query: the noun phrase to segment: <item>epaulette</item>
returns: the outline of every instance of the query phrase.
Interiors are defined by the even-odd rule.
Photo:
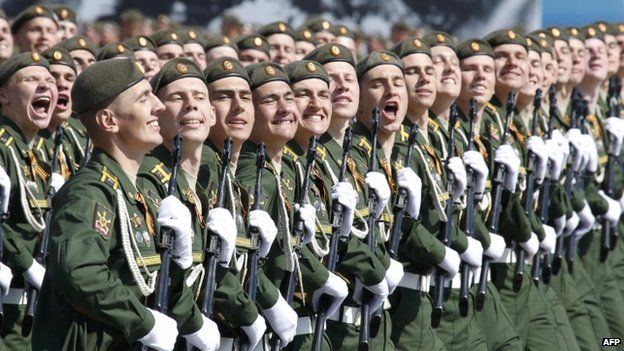
[[[286,146],[284,146],[283,150],[283,154],[287,155],[293,159],[295,161],[299,160],[298,159],[298,157],[296,154],[290,147]]]
[[[319,160],[325,161],[326,159],[327,153],[326,148],[322,145],[317,145],[316,150],[317,157],[321,159]]]
[[[491,110],[489,111],[493,113],[497,112],[497,108],[492,103],[488,102],[487,104],[486,102],[485,108]]]
[[[409,140],[409,132],[406,131],[404,125],[401,125],[400,128],[400,137],[402,142],[405,142]]]
[[[359,142],[357,146],[365,148],[368,155],[370,155],[372,152],[372,147],[370,143],[363,137],[361,137]]]
[[[100,181],[111,186],[115,191],[119,186],[119,181],[117,177],[111,173],[109,171],[107,167],[103,166],[101,174]]]
[[[4,144],[5,146],[9,146],[13,141],[13,137],[9,135],[3,127],[1,130],[0,128],[0,143]]]
[[[35,145],[36,150],[42,150],[45,144],[46,139],[38,135],[36,137]]]
[[[164,164],[164,163],[160,162],[154,166],[150,171],[153,175],[154,175],[160,180],[162,184],[166,184],[171,178],[171,173]]]
[[[435,133],[439,128],[440,130],[440,128],[439,124],[434,120],[435,119],[429,118],[429,125]]]
[[[454,129],[458,130],[460,129],[462,125],[459,119],[458,119],[455,124]]]

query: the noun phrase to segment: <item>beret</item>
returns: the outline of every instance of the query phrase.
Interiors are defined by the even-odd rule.
[[[76,14],[74,10],[67,6],[61,5],[52,5],[54,6],[50,6],[50,8],[54,13],[57,17],[58,21],[67,21],[71,22],[75,24],[77,23],[77,18]]]
[[[534,51],[541,55],[541,54],[544,50],[543,49],[539,44],[539,39],[528,34],[525,37],[527,45],[527,49],[530,51]]]
[[[200,68],[193,62],[187,58],[182,57],[178,57],[167,61],[156,75],[151,78],[150,83],[152,87],[152,91],[155,93],[163,87],[179,79],[186,78],[196,78],[201,80],[205,85],[204,75]]]
[[[130,38],[126,40],[123,44],[125,44],[130,50],[135,51],[151,51],[156,53],[156,45],[150,37],[142,35],[138,35]]]
[[[380,65],[391,65],[395,66],[399,68],[403,71],[403,65],[400,59],[394,52],[390,51],[382,50],[377,50],[379,51],[374,51],[357,64],[356,71],[358,79],[362,78],[366,72]]]
[[[201,45],[204,46],[204,41],[202,38],[201,34],[198,30],[194,29],[185,29],[183,30],[179,30],[178,33],[179,37],[180,35],[180,40],[185,44],[196,43]]]
[[[342,36],[342,37],[346,37],[354,39],[355,38],[355,34],[346,26],[341,24],[335,24],[331,26],[330,31],[333,34],[337,37]]]
[[[101,108],[103,103],[107,102],[143,80],[144,76],[143,71],[138,63],[131,59],[126,58],[122,59],[109,59],[97,62],[85,69],[77,78],[73,86],[71,93],[74,113],[82,113],[94,108]]]
[[[312,31],[308,28],[304,27],[299,29],[295,32],[295,41],[302,41],[310,43],[315,45],[317,44],[315,36],[314,36]]]
[[[250,80],[250,87],[252,91],[259,87],[267,83],[275,81],[281,81],[286,83],[290,85],[290,82],[288,76],[285,72],[280,65],[270,62],[263,62],[259,63],[253,64],[246,66],[246,70],[249,76]]]
[[[488,43],[483,40],[479,39],[469,39],[458,44],[456,48],[457,56],[461,60],[474,56],[482,55],[487,56],[494,58],[494,53],[492,47]]]
[[[438,46],[445,46],[455,50],[457,43],[455,39],[445,32],[439,31],[430,32],[423,37],[422,40],[424,42],[431,48]]]
[[[323,31],[330,31],[332,24],[331,22],[325,19],[321,18],[313,18],[305,22],[304,26],[308,28],[314,32],[315,33]]]
[[[223,46],[227,46],[231,47],[237,51],[238,51],[238,49],[232,42],[228,37],[221,35],[214,35],[207,38],[204,42],[204,49],[206,52],[216,47]]]
[[[585,39],[585,35],[584,31],[576,27],[570,26],[572,27],[567,27],[565,31],[566,31],[568,39],[568,40],[572,39],[576,39],[582,41],[586,40]]]
[[[284,22],[278,21],[280,22],[274,22],[266,25],[260,28],[257,32],[267,38],[274,34],[285,34],[295,38],[295,30],[291,26]]]
[[[558,40],[567,41],[570,39],[570,35],[568,30],[562,27],[555,26],[551,26],[553,27],[550,27],[545,30],[553,39],[554,40]]]
[[[588,25],[583,27],[582,27],[580,31],[582,32],[585,37],[585,40],[592,39],[596,39],[600,40],[604,42],[605,40],[605,33],[599,30],[597,26],[592,25]]]
[[[334,43],[329,43],[324,45],[323,45],[316,48],[305,56],[304,59],[318,62],[323,65],[332,62],[345,62],[350,64],[355,68],[356,66],[354,58],[350,50],[344,46],[340,44]]]
[[[97,56],[97,52],[98,50],[94,44],[92,43],[90,39],[84,36],[80,35],[75,36],[71,37],[62,41],[56,45],[63,47],[69,52],[77,50],[84,50],[90,52],[94,57]]]
[[[264,52],[268,56],[270,56],[270,47],[268,41],[263,36],[256,34],[251,34],[253,35],[248,35],[237,38],[236,44],[239,50],[245,50],[252,49]]]
[[[393,47],[389,50],[396,54],[400,58],[413,54],[424,54],[431,57],[431,51],[429,46],[422,40],[415,37],[407,37],[407,38],[398,43]]]
[[[126,57],[134,59],[135,58],[132,49],[122,43],[110,43],[99,49],[97,56],[97,61],[100,61],[118,57]]]
[[[249,83],[250,81],[249,76],[244,66],[236,58],[228,57],[221,57],[210,62],[204,71],[204,75],[207,83],[209,84],[220,79],[231,77],[238,77],[243,79]]]
[[[56,15],[48,8],[44,6],[40,5],[31,5],[18,14],[14,19],[11,25],[11,31],[14,35],[25,22],[37,17],[45,17],[57,22]]]
[[[70,68],[77,73],[77,69],[73,58],[67,50],[63,48],[58,46],[53,47],[48,49],[42,52],[41,56],[48,60],[49,65],[64,65]]]
[[[609,23],[608,23],[604,21],[597,21],[591,24],[591,25],[598,29],[601,32],[606,35],[617,35],[618,33],[617,29]]]
[[[151,38],[157,48],[164,45],[169,44],[176,44],[181,46],[183,45],[178,34],[173,30],[162,30],[151,34]]]
[[[49,69],[49,64],[47,60],[39,54],[35,52],[26,52],[14,55],[13,55],[0,65],[0,86],[4,85],[14,73],[24,68],[32,66],[41,66]]]
[[[624,23],[614,23],[613,26],[616,30],[618,36],[619,35],[624,34]]]
[[[310,79],[314,78],[324,80],[329,86],[329,77],[326,71],[323,66],[319,63],[314,61],[306,60],[301,60],[289,64],[284,67],[284,69],[287,73],[291,84],[294,84],[298,82],[306,79]]]
[[[500,29],[489,34],[484,37],[484,39],[493,49],[501,45],[510,44],[514,44],[519,45],[528,50],[525,36],[518,31],[513,29]]]

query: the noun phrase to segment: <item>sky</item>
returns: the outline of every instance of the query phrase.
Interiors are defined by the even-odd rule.
[[[597,20],[604,20],[608,22],[624,22],[624,0],[542,0],[543,12],[543,27],[554,25],[573,25],[575,26],[587,24]]]

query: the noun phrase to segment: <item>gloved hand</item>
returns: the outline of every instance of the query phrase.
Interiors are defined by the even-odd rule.
[[[309,204],[305,204],[302,206],[299,204],[295,204],[295,212],[298,212],[300,217],[303,221],[304,227],[304,233],[301,245],[305,245],[309,243],[313,240],[315,235],[316,221],[316,210],[313,205]]]
[[[404,272],[403,265],[399,262],[393,259],[390,259],[390,264],[387,270],[385,275],[385,279],[388,285],[388,294],[392,294],[404,276]]]
[[[35,260],[33,260],[32,264],[23,274],[24,278],[28,284],[38,290],[40,290],[42,285],[46,270],[44,267]]]
[[[230,262],[235,250],[235,242],[237,234],[236,224],[230,212],[224,208],[213,208],[208,212],[207,226],[208,230],[219,236],[220,240],[220,246],[218,256],[219,264],[225,267],[229,266]]]
[[[575,171],[579,171],[582,167],[583,159],[585,155],[584,148],[582,144],[581,131],[577,128],[572,128],[567,131],[565,136],[568,142],[571,149],[575,150],[569,154],[573,157],[571,163],[572,166]]]
[[[557,235],[553,227],[543,224],[543,228],[545,233],[545,238],[541,241],[539,245],[541,250],[545,252],[553,252],[554,254],[554,249],[556,245]]]
[[[191,215],[188,209],[179,199],[174,196],[168,196],[162,200],[159,206],[157,220],[161,227],[167,227],[172,229],[175,233],[172,259],[177,265],[183,269],[189,268],[192,264],[192,235],[193,231],[192,224]]]
[[[588,159],[587,164],[585,170],[592,173],[597,171],[598,161],[598,154],[595,142],[591,135],[587,134],[583,134],[581,137],[583,150],[587,153]]]
[[[327,316],[332,315],[337,310],[348,295],[348,288],[346,282],[333,273],[329,272],[328,278],[324,285],[313,292],[312,298],[313,308],[318,311],[319,306],[319,302],[322,295],[330,296],[331,300],[331,303],[327,310]]]
[[[0,207],[1,213],[8,213],[8,209],[10,197],[11,182],[10,178],[6,172],[3,167],[0,167]]]
[[[259,314],[255,321],[249,326],[242,326],[241,328],[247,337],[248,344],[249,346],[248,350],[254,350],[259,342],[262,338],[267,328],[265,319]]]
[[[487,250],[482,253],[494,260],[498,260],[503,254],[506,247],[505,239],[501,236],[493,233],[489,233],[490,235],[490,244]]]
[[[50,187],[53,188],[55,193],[59,191],[60,188],[64,185],[65,181],[64,177],[61,174],[57,173],[53,173],[51,174],[50,183]]]
[[[554,140],[557,144],[562,154],[563,154],[562,159],[562,163],[565,164],[570,150],[570,145],[568,141],[564,135],[563,135],[559,129],[553,129],[551,137],[552,137],[551,140]]]
[[[469,167],[473,170],[473,174],[475,179],[475,185],[474,191],[476,200],[481,199],[485,191],[486,182],[489,172],[488,167],[480,153],[474,150],[470,150],[465,152],[463,156],[463,160],[467,167]]]
[[[459,271],[460,265],[460,258],[457,252],[449,247],[445,247],[445,255],[442,262],[438,263],[437,266],[443,269],[446,273],[447,278],[452,280],[456,275]]]
[[[464,192],[466,188],[466,184],[467,178],[464,165],[462,161],[458,156],[450,158],[446,169],[454,175],[454,180],[452,192],[451,197],[451,201],[456,202]]]
[[[576,212],[572,212],[572,213],[571,217],[566,219],[566,224],[564,230],[564,236],[566,236],[570,235],[576,230],[579,225],[580,221],[580,217],[578,216]],[[593,227],[593,215],[592,218],[591,224]],[[590,216],[591,215],[591,211],[589,211]]]
[[[370,302],[370,310],[375,311],[379,309],[389,294],[388,288],[388,284],[385,278],[379,283],[371,286],[366,286],[362,284],[360,280],[357,277],[355,280],[355,285],[353,294],[353,298],[357,303],[361,304],[363,303],[362,298],[364,288],[372,294]]]
[[[336,184],[332,187],[332,192],[331,196],[333,201],[337,201],[343,206],[342,219],[342,225],[340,229],[340,236],[345,238],[350,236],[352,226],[354,217],[354,213],[357,202],[357,194],[350,183],[344,181]]]
[[[249,212],[249,226],[257,228],[259,233],[260,240],[258,253],[261,258],[265,258],[268,254],[276,237],[278,231],[275,224],[273,220],[267,212],[262,210],[253,210]]]
[[[7,266],[0,262],[0,287],[2,290],[3,295],[7,295],[9,292],[9,290],[13,276],[11,269]]]
[[[623,194],[618,201],[620,205],[621,211],[622,212],[624,213],[624,194]]]
[[[178,333],[177,326],[175,320],[157,311],[147,308],[148,311],[154,316],[155,323],[151,330],[144,336],[137,340],[145,346],[160,351],[164,351],[173,350]]]
[[[479,241],[471,237],[467,237],[468,241],[468,246],[466,250],[462,253],[459,256],[462,261],[473,267],[481,267],[482,264],[483,248]]]
[[[592,229],[595,222],[595,218],[592,213],[587,201],[584,201],[585,203],[584,207],[577,213],[579,219],[579,223],[575,231],[574,230],[574,235],[579,239],[588,232]]]
[[[270,325],[273,331],[277,334],[281,341],[283,346],[288,345],[293,340],[296,333],[296,330],[298,319],[297,313],[292,309],[280,294],[276,303],[268,309],[263,310],[263,314]]]
[[[220,344],[220,334],[217,325],[211,320],[202,315],[203,323],[202,327],[194,333],[182,336],[186,339],[187,345],[189,344],[203,351],[212,351],[218,349]]]
[[[567,216],[563,215],[553,220],[553,226],[555,230],[557,236],[559,236],[563,233],[566,226],[566,217]]]
[[[377,196],[377,200],[373,207],[373,210],[375,218],[379,218],[391,195],[390,189],[385,175],[379,172],[368,172],[365,179],[370,191],[374,191]]]
[[[537,184],[541,184],[543,181],[546,174],[547,165],[548,157],[548,153],[546,149],[543,141],[540,137],[536,136],[530,136],[527,141],[527,149],[532,152],[535,156],[535,166],[534,173]]]
[[[505,188],[511,192],[515,192],[516,187],[518,178],[518,174],[520,165],[520,160],[513,150],[511,146],[505,144],[500,146],[496,149],[494,158],[496,163],[502,164],[506,169],[505,179],[504,184]]]
[[[601,189],[599,193],[608,203],[608,211],[603,216],[607,221],[613,225],[617,224],[619,220],[621,213],[621,208],[618,201],[615,200],[606,195]]]
[[[421,201],[421,192],[422,184],[421,180],[415,172],[410,168],[402,168],[397,173],[397,181],[399,188],[404,188],[407,192],[407,199],[406,210],[410,217],[415,219],[419,216]]]
[[[565,156],[562,150],[554,139],[550,139],[545,142],[545,146],[548,154],[548,159],[550,162],[550,167],[548,168],[546,176],[550,179],[556,181],[558,180],[561,174]]]
[[[609,135],[609,142],[614,144],[608,146],[607,150],[612,151],[612,155],[619,156],[621,153],[622,145],[624,138],[624,120],[618,117],[610,117],[605,120],[605,125]]]
[[[537,235],[534,233],[532,233],[530,239],[524,242],[520,242],[519,244],[521,247],[526,253],[526,259],[530,259],[538,252],[539,248],[539,241]]]

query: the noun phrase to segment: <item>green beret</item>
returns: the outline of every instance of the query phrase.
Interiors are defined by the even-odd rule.
[[[488,43],[483,40],[479,39],[469,39],[458,44],[456,48],[456,52],[459,59],[462,60],[473,56],[477,56],[481,55],[488,56],[494,59],[494,53],[492,47]]]
[[[371,53],[356,65],[356,71],[358,79],[362,78],[366,72],[380,65],[391,65],[395,66],[399,68],[403,71],[403,65],[400,59],[394,52],[390,51],[383,50],[379,50]]]
[[[493,49],[501,45],[510,44],[514,44],[519,45],[528,50],[526,40],[523,34],[516,30],[512,29],[502,29],[493,32],[485,36],[484,40],[490,44]]]
[[[259,63],[253,64],[246,66],[246,70],[249,76],[250,80],[250,87],[252,91],[259,87],[267,83],[275,81],[281,81],[286,83],[290,85],[290,82],[288,76],[285,72],[280,65],[270,62],[263,62]]]
[[[426,43],[430,48],[437,46],[445,46],[450,48],[454,50],[457,44],[456,40],[447,33],[440,31],[436,31],[426,34],[421,40]]]
[[[102,108],[104,103],[110,103],[110,101],[129,88],[144,80],[144,75],[142,70],[137,62],[131,59],[111,59],[97,62],[85,69],[77,78],[73,86],[71,94],[74,112],[79,114],[95,108]]]
[[[49,64],[47,60],[38,53],[34,52],[25,52],[23,53],[17,54],[10,57],[4,62],[0,66],[0,86],[4,86],[11,76],[18,71],[24,68],[32,66],[41,66],[49,69]]]
[[[284,22],[274,22],[266,25],[260,28],[257,32],[267,38],[274,34],[285,34],[291,36],[294,40],[295,36],[295,30],[291,26]]]
[[[553,39],[554,40],[560,40],[565,41],[567,42],[570,38],[570,36],[569,31],[562,27],[552,26],[554,27],[550,27],[545,30]]]
[[[253,35],[248,35],[240,37],[236,40],[236,45],[240,51],[251,49],[261,51],[270,56],[270,46],[267,40],[263,36],[256,34],[251,34]]]
[[[527,34],[525,37],[528,51],[534,51],[541,55],[543,51],[543,50],[539,45],[539,40],[532,36]]]
[[[291,84],[294,84],[298,82],[306,79],[310,79],[314,78],[324,80],[329,86],[329,77],[326,71],[323,66],[319,63],[315,61],[305,60],[301,60],[289,64],[284,67],[284,69],[287,73]]]
[[[183,45],[178,34],[173,30],[164,30],[153,33],[150,38],[152,39],[157,48],[164,45],[169,44],[176,44],[181,46]]]
[[[324,45],[323,45],[316,48],[305,56],[304,59],[318,62],[323,65],[332,62],[345,62],[351,64],[355,69],[356,65],[352,54],[350,50],[344,46],[340,44],[334,43],[329,43]]]
[[[333,34],[337,37],[342,36],[342,37],[346,37],[354,39],[355,37],[354,33],[346,26],[341,24],[336,24],[331,26],[330,31]]]
[[[74,60],[70,54],[67,50],[59,46],[55,46],[42,52],[41,56],[48,60],[49,65],[63,65],[67,66],[73,70],[77,73],[77,69]]]
[[[98,50],[94,44],[92,43],[90,39],[84,36],[80,35],[76,35],[62,41],[57,45],[64,48],[69,52],[77,50],[84,50],[90,52],[94,57],[97,56],[97,52]]]
[[[605,40],[604,33],[599,30],[596,26],[591,25],[587,25],[587,26],[582,27],[580,31],[584,34],[585,38],[585,40],[592,39],[597,39],[603,41]]]
[[[527,37],[532,39],[532,41],[538,45],[541,50],[541,53],[549,53],[554,54],[553,38],[544,31],[535,31],[528,34]]]
[[[151,78],[150,82],[153,92],[155,93],[165,86],[179,79],[191,77],[199,79],[204,83],[205,83],[203,72],[201,70],[194,62],[187,58],[182,57],[178,57],[167,61],[156,75]]]
[[[400,58],[413,54],[424,54],[431,57],[431,51],[429,46],[422,40],[415,37],[407,37],[407,38],[398,43],[393,47],[389,50],[396,54]]]
[[[624,23],[613,23],[612,25],[616,30],[616,35],[620,35],[624,34]]]
[[[100,49],[96,57],[97,61],[101,61],[113,58],[120,57],[126,57],[130,58],[134,60],[135,58],[133,52],[131,48],[122,43],[110,43],[101,48]]]
[[[580,29],[572,26],[565,29],[566,34],[567,32],[568,40],[572,39],[576,39],[582,41],[586,40],[585,39],[585,33]]]
[[[142,35],[138,35],[130,38],[123,43],[128,47],[134,52],[139,51],[151,51],[156,53],[156,45],[150,37]]]
[[[613,36],[617,35],[617,30],[615,27],[608,23],[604,21],[597,21],[593,23],[592,24],[592,25],[605,35],[613,35]]]
[[[248,74],[244,66],[236,58],[228,57],[221,57],[215,60],[214,60],[209,63],[204,71],[205,78],[208,84],[221,79],[231,77],[238,77],[243,79],[249,83],[250,79]]]
[[[182,30],[179,30],[178,33],[183,44],[187,44],[194,43],[204,46],[204,41],[202,38],[201,34],[198,30],[194,29],[186,29]]]
[[[332,24],[331,22],[323,18],[312,18],[305,22],[304,25],[306,27],[313,31],[315,33],[325,31],[330,31]]]
[[[11,25],[11,33],[15,34],[25,22],[37,17],[45,17],[53,20],[56,24],[57,20],[56,15],[48,8],[41,5],[33,5],[28,7],[17,15],[13,21]]]
[[[206,40],[204,44],[204,50],[207,52],[212,49],[221,46],[228,46],[238,51],[238,49],[232,42],[228,37],[221,35],[213,35]]]
[[[308,28],[305,27],[298,29],[295,34],[295,40],[296,42],[301,41],[307,42],[312,44],[316,46],[317,43],[312,31]]]
[[[49,7],[54,13],[57,17],[59,22],[62,21],[68,21],[77,24],[77,17],[75,11],[69,7],[62,5],[53,5]]]

